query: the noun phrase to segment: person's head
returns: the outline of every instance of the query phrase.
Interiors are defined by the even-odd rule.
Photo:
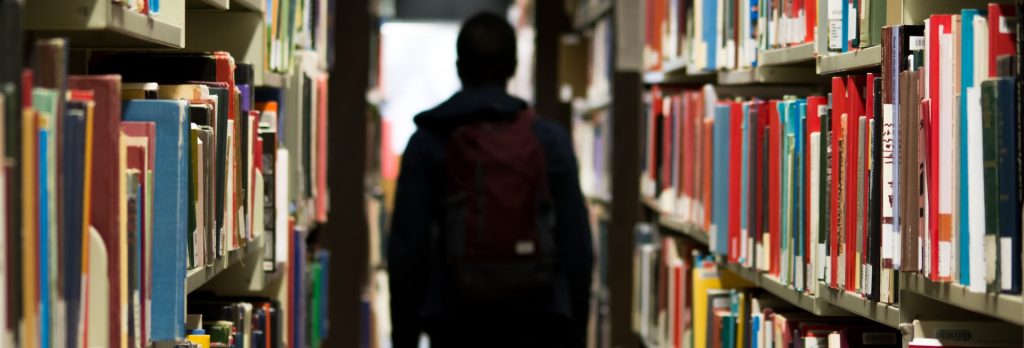
[[[457,65],[458,73],[464,87],[498,86],[504,87],[515,72],[517,61],[516,57],[517,51],[515,34],[514,30],[505,19],[497,15],[484,12],[473,16],[464,22],[457,40],[457,52],[458,58]]]

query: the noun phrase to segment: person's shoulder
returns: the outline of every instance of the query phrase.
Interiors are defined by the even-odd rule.
[[[537,115],[533,123],[533,130],[541,142],[546,143],[552,143],[559,144],[566,143],[570,140],[568,131],[561,126],[549,120]]]

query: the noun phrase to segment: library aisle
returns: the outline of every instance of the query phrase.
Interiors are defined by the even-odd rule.
[[[908,347],[1024,347],[1022,280],[1024,195],[1024,83],[1021,0],[0,0],[0,347],[407,348],[472,339],[471,346],[502,346],[544,333],[551,339],[519,346],[615,348]],[[451,200],[397,209],[402,177],[415,177],[425,152],[467,160],[457,145],[415,142],[420,113],[450,99],[502,113],[508,105],[528,106],[544,120],[529,127],[546,157],[560,140],[574,152],[574,167],[534,161],[542,193],[510,187],[487,193],[497,197],[529,197],[530,215],[485,216],[508,223],[487,230],[520,232],[507,248],[480,252],[481,234],[451,236]],[[506,94],[464,74],[480,67],[455,48],[465,20],[485,11],[502,24],[485,32],[515,41],[511,49],[496,40],[476,44],[496,48]],[[450,272],[525,255],[542,271],[524,276],[560,297],[542,300],[490,285],[520,281],[512,271],[493,278],[445,277]],[[432,227],[420,238],[466,253],[453,260],[450,250],[422,252],[419,268],[392,262],[400,223],[411,211]],[[457,292],[464,303],[488,303],[469,289],[524,306],[451,321],[434,321]],[[550,299],[552,316],[536,316],[524,309]],[[428,304],[428,287],[459,289]],[[547,231],[583,231],[576,242],[562,234],[548,244]],[[554,200],[583,197],[571,215]],[[484,185],[482,160],[476,159],[477,185]],[[505,138],[478,136],[473,140],[497,145]],[[563,257],[569,248],[591,263]],[[460,125],[445,135],[466,140]],[[519,173],[509,168],[493,177],[508,178]]]

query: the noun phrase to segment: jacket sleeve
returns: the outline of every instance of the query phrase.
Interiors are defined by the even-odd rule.
[[[594,258],[589,216],[579,184],[577,163],[568,133],[560,127],[550,124],[553,143],[549,150],[549,178],[556,211],[556,241],[560,260],[569,284],[574,346],[585,346],[590,304],[591,283]]]
[[[402,167],[398,182],[388,247],[388,262],[390,285],[392,332],[393,347],[398,348],[417,347],[420,335],[423,329],[419,311],[424,300],[428,278],[427,258],[432,206],[436,196],[434,180],[434,174],[431,169],[431,157],[428,135],[418,131],[410,139],[403,156]]]

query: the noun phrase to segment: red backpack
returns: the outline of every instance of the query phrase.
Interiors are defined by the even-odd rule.
[[[531,127],[536,115],[528,108],[510,122],[477,122],[461,126],[452,133],[447,146],[445,160],[447,198],[442,206],[443,214],[441,229],[447,265],[461,301],[466,304],[485,304],[533,299],[550,293],[554,260],[554,210],[551,202],[544,150]]]

